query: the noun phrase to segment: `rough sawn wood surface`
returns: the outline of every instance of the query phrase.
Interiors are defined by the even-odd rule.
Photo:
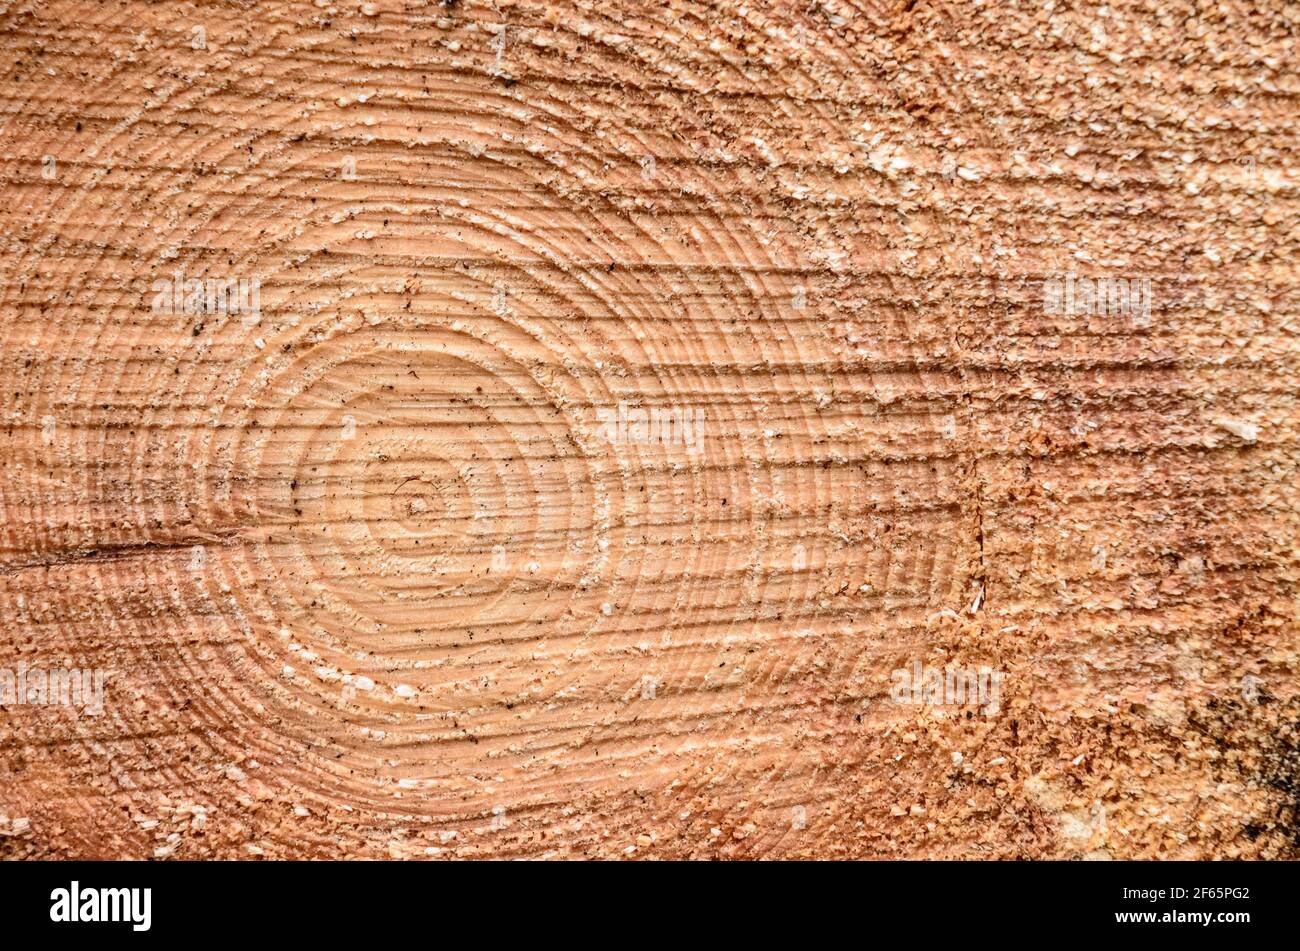
[[[49,2],[0,5],[0,669],[107,671],[102,711],[10,695],[0,710],[0,854],[9,857],[1288,857],[1297,849],[1297,737],[1298,103],[1296,4],[1265,2],[567,2]],[[997,702],[899,702],[898,677],[917,671],[998,673]]]

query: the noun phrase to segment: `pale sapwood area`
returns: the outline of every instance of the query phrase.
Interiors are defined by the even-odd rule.
[[[47,2],[0,3],[0,855],[7,857],[1288,857],[1296,848],[1297,698],[1297,7],[1287,2],[1162,3],[745,2]]]

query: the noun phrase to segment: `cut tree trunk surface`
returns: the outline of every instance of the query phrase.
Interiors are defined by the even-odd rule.
[[[43,2],[0,4],[0,255],[0,854],[9,857],[1292,857],[1300,840],[1297,627],[1299,9],[1286,1],[1191,3],[742,2]]]

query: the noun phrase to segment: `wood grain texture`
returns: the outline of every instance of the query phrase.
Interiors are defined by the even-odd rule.
[[[19,701],[0,708],[0,854],[10,857],[1294,857],[1298,837],[1297,348],[1297,6],[1286,2],[780,2],[50,2],[0,3],[0,667],[107,669],[103,711]],[[896,703],[892,677],[915,666],[1001,672],[997,704]],[[1149,285],[1149,311],[1044,306],[1064,276]]]

